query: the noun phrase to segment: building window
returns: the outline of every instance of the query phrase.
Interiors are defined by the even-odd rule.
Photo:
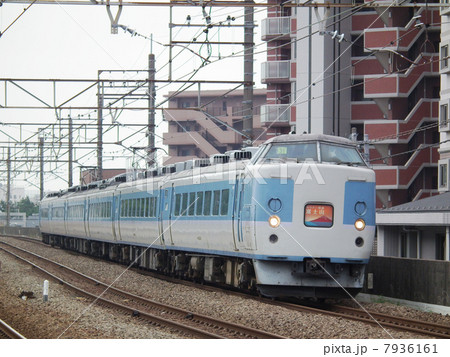
[[[441,67],[439,68],[444,69],[448,67],[448,45],[445,45],[441,47]]]
[[[447,175],[448,171],[448,167],[447,164],[440,164],[439,167],[439,186],[440,188],[447,187],[447,183],[448,179]]]
[[[439,120],[440,126],[444,126],[447,125],[448,117],[448,104],[442,104],[444,105],[440,105],[440,111]]]

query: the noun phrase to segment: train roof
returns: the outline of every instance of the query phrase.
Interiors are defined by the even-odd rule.
[[[286,135],[279,135],[267,140],[264,144],[273,143],[293,142],[316,141],[322,141],[329,142],[346,145],[356,145],[356,143],[346,138],[336,136],[320,134],[288,134]]]

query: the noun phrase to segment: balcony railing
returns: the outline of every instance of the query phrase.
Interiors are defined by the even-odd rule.
[[[289,125],[291,115],[290,104],[274,104],[272,105],[265,105],[261,106],[261,113],[260,120],[262,125],[284,126]]]
[[[262,20],[261,27],[261,38],[263,41],[276,38],[281,40],[282,39],[289,39],[291,30],[291,17],[274,17],[272,18],[266,18]]]
[[[290,73],[291,61],[271,61],[262,63],[261,74],[261,79],[262,83],[284,83],[290,81]]]

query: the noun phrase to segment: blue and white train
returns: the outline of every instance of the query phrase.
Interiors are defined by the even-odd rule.
[[[249,159],[251,150],[237,151],[207,159],[194,160],[146,172],[146,178],[126,181],[125,176],[84,186],[73,187],[66,191],[49,194],[42,200],[40,208],[40,226],[44,242],[99,257],[196,280],[225,284],[244,289],[257,289],[261,294],[274,297],[285,296],[325,298],[330,297],[345,297],[356,294],[363,286],[364,270],[370,256],[375,232],[375,174],[366,164],[352,141],[338,137],[322,135],[294,135],[277,136],[267,141]]]

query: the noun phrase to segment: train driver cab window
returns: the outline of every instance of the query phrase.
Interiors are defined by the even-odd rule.
[[[276,160],[286,161],[303,162],[312,160],[317,162],[317,145],[315,141],[310,143],[293,143],[273,144],[265,156],[265,159],[271,161],[278,161]]]
[[[340,146],[322,143],[320,144],[321,160],[323,162],[327,162],[339,164],[356,165],[365,165],[364,161],[358,152],[356,148],[352,147]]]

